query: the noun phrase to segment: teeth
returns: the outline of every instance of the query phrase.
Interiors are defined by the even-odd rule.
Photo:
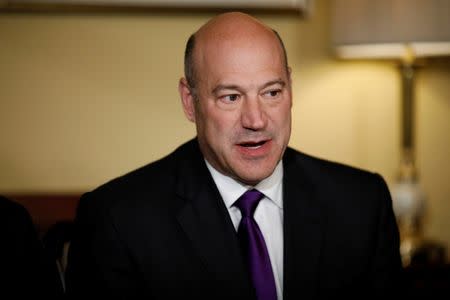
[[[261,147],[264,143],[265,142],[261,142],[257,143],[244,143],[240,145],[247,148],[249,148],[255,149]]]
[[[253,149],[256,149],[262,146],[260,145],[244,145],[245,147]]]

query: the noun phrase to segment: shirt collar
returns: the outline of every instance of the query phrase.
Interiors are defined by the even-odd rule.
[[[239,197],[247,190],[253,188],[252,186],[246,185],[234,179],[219,172],[205,159],[206,164],[220,193],[227,208],[230,208]],[[282,199],[277,196],[283,194],[278,192],[281,189],[283,173],[283,163],[280,161],[271,175],[260,182],[254,187],[264,194],[267,198],[275,203],[279,208],[283,208]]]

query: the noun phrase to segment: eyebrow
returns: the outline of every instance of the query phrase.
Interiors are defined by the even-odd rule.
[[[272,85],[276,85],[277,84],[281,85],[281,87],[285,87],[286,86],[286,82],[284,80],[280,79],[275,79],[277,80],[270,81],[264,84],[261,88],[262,89],[263,89]]]
[[[238,90],[240,89],[238,85],[232,85],[220,84],[216,86],[212,91],[213,94],[217,94],[219,91],[224,90]]]
[[[242,89],[237,85],[233,84],[226,85],[228,84],[220,84],[216,86],[212,91],[213,94],[217,94],[219,91],[224,90],[238,90]],[[263,89],[268,87],[274,85],[278,84],[284,87],[286,86],[286,82],[284,80],[280,79],[276,79],[271,81],[270,81],[262,85],[259,89]]]

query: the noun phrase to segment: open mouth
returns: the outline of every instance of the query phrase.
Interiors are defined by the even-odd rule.
[[[256,149],[262,146],[267,142],[265,141],[261,141],[259,142],[248,142],[240,143],[239,146],[252,149]]]

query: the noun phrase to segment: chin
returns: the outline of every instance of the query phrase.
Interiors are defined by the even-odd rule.
[[[254,186],[272,174],[275,168],[275,166],[272,168],[265,168],[262,170],[256,170],[252,168],[248,168],[244,170],[239,174],[239,178],[237,179],[245,184],[246,184]]]

